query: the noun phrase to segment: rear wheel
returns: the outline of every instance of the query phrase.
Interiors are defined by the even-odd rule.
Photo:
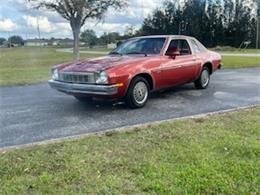
[[[210,75],[209,68],[207,67],[203,67],[202,71],[201,72],[200,76],[194,83],[196,88],[199,89],[206,89],[208,87],[210,80]]]
[[[150,90],[149,87],[147,80],[142,77],[135,77],[131,82],[126,97],[126,101],[129,107],[134,108],[142,108],[146,103],[148,99]]]
[[[92,100],[92,97],[82,96],[74,95],[74,96],[78,101],[86,103],[88,102],[92,102],[93,98]]]

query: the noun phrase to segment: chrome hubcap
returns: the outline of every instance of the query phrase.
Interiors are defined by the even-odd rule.
[[[209,72],[207,70],[203,70],[202,74],[201,75],[201,85],[204,87],[208,85],[209,81]]]
[[[135,101],[139,104],[143,104],[146,100],[148,96],[148,90],[146,84],[144,82],[140,81],[141,82],[138,82],[135,86],[133,90],[133,94]]]

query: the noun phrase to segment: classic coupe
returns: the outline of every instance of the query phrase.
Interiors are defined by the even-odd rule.
[[[192,37],[177,35],[167,35],[163,36],[148,36],[132,38],[124,42],[104,57],[83,60],[57,65],[52,68],[52,78],[49,82],[49,85],[56,90],[72,95],[80,101],[85,101],[94,97],[116,99],[123,99],[132,108],[140,108],[145,105],[151,92],[156,91],[191,82],[194,82],[196,89],[205,89],[209,85],[210,79],[210,75],[216,70],[221,68],[221,56],[217,53],[208,50],[196,39]]]

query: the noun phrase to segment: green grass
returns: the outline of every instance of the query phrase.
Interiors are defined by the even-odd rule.
[[[222,61],[224,65],[223,69],[224,68],[245,68],[256,67],[260,67],[260,57],[247,57],[229,56],[222,56]]]
[[[66,53],[56,52],[56,48],[32,47],[27,47],[23,48],[5,49],[0,49],[0,85],[28,84],[40,82],[46,82],[51,76],[50,72],[52,65],[69,61],[72,61],[73,57],[72,53]],[[81,58],[87,58],[94,57],[100,55],[86,54],[81,54]]]
[[[73,54],[69,53],[56,52],[56,48],[50,47],[46,48],[34,47],[27,47],[23,48],[5,49],[0,49],[0,86],[7,85],[19,85],[36,83],[41,82],[46,82],[51,76],[50,72],[52,65],[64,62],[71,61],[73,58]],[[260,57],[231,57],[225,56],[223,58],[224,68],[237,68],[256,67],[260,67]],[[81,54],[81,58],[89,58],[93,57],[102,56],[99,54]],[[108,51],[105,49],[101,49],[97,51]]]
[[[104,48],[81,48],[81,51],[92,51],[105,52],[109,53],[112,49]]]
[[[181,120],[173,122],[165,122],[158,125],[152,125],[142,128],[135,128],[125,132],[116,132],[90,136],[76,140],[66,141],[46,145],[36,146],[0,153],[0,194],[239,194],[260,194],[260,107],[240,111],[200,118]]]

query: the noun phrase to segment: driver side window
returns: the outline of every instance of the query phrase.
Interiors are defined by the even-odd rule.
[[[191,51],[189,45],[187,41],[182,39],[173,39],[175,40],[171,40],[171,41],[168,48],[166,52],[166,54],[167,56],[167,53],[171,53],[173,51],[179,51],[180,53],[180,55],[191,55]]]

